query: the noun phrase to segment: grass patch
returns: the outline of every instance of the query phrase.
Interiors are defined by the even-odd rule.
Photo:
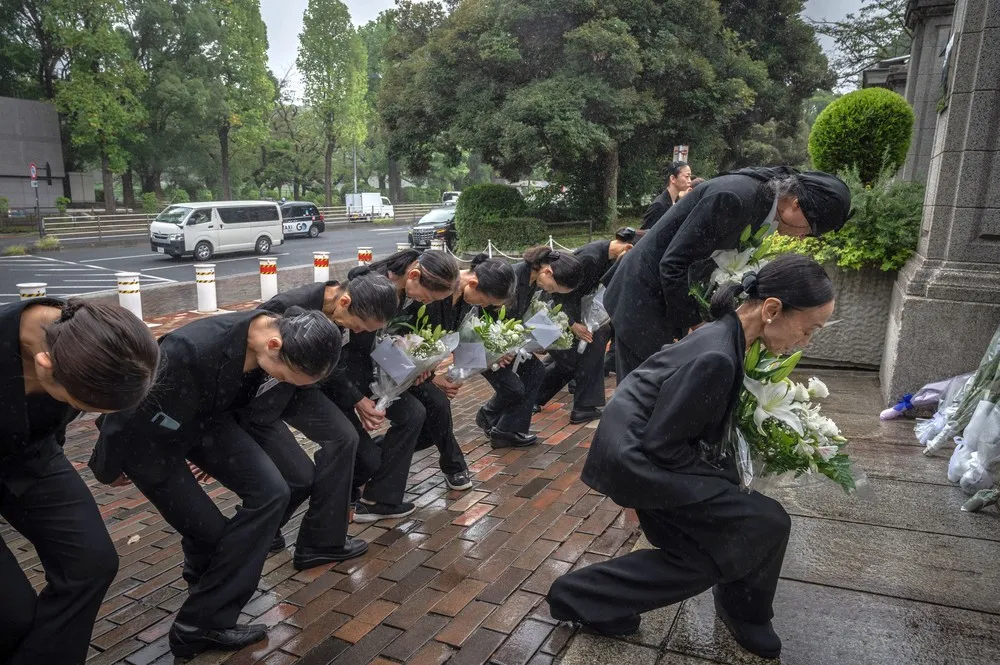
[[[27,254],[27,248],[23,245],[12,245],[5,248],[2,252],[3,256],[22,256]]]
[[[34,245],[34,249],[41,251],[46,251],[57,250],[61,248],[61,244],[57,236],[45,236]]]
[[[394,218],[375,218],[372,223],[375,225],[387,226],[388,225],[394,225],[396,222]]]

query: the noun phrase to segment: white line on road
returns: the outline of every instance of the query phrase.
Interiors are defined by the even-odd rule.
[[[146,273],[154,271],[189,267],[193,267],[194,264],[172,264],[174,265],[156,267],[143,270],[142,273]],[[230,259],[216,260],[210,260],[212,264],[226,263],[238,261],[257,260],[259,256],[254,256],[250,257],[243,257]],[[277,254],[269,254],[268,257],[274,257],[287,256],[291,253],[281,253]],[[172,282],[176,280],[168,280]]]

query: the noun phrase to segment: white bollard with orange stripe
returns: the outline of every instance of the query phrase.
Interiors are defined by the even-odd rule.
[[[410,242],[396,242],[396,252],[408,251],[411,247]]]
[[[446,242],[442,239],[431,239],[430,249],[436,251],[446,251]]]
[[[20,295],[20,300],[26,300],[43,297],[46,297],[46,293],[47,283],[19,283],[17,285]]]
[[[314,282],[325,282],[329,281],[329,252],[318,252],[314,252]]]
[[[358,265],[363,266],[368,265],[373,262],[373,249],[370,247],[358,247]]]
[[[120,272],[116,274],[118,290],[119,305],[133,313],[138,318],[142,321],[142,313],[140,289],[140,274],[135,272]]]
[[[195,264],[196,284],[198,305],[197,312],[202,313],[213,313],[217,311],[217,302],[215,268],[215,264]]]
[[[259,258],[259,264],[261,288],[261,301],[266,302],[278,294],[277,269],[277,258]]]

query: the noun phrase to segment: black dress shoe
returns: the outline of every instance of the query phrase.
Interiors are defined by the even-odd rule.
[[[577,409],[572,409],[570,417],[570,424],[580,424],[589,422],[600,419],[602,415],[602,409],[595,407],[585,407]]]
[[[533,414],[537,414],[542,412],[543,408],[543,406],[537,404],[533,406],[532,411]]]
[[[525,435],[519,432],[504,432],[494,428],[490,434],[490,439],[492,448],[504,448],[515,447],[513,448],[527,447],[533,445],[537,442],[537,436],[532,434]]]
[[[368,551],[368,543],[361,539],[348,537],[344,546],[324,548],[316,547],[296,547],[293,560],[293,565],[295,569],[300,571],[328,563],[343,561],[360,556]]]
[[[492,429],[492,427],[486,414],[484,408],[480,408],[476,416],[476,425],[483,430],[484,434],[488,437]]]
[[[731,616],[720,601],[716,586],[713,591],[716,612],[718,616],[730,631],[737,643],[746,650],[760,657],[768,659],[776,659],[780,657],[781,649],[781,641],[775,632],[770,621],[762,624],[748,622],[739,620]]]
[[[284,536],[279,532],[273,539],[269,547],[269,553],[278,553],[286,549],[286,542]]]
[[[595,633],[599,635],[611,637],[627,636],[635,633],[639,630],[641,623],[641,618],[638,614],[623,619],[605,622],[594,622],[592,623],[580,622],[581,626],[584,631]]]
[[[575,393],[576,387],[576,381],[574,380],[570,380],[567,384],[567,392],[571,395]]]
[[[265,639],[267,635],[266,626],[259,624],[238,625],[231,628],[219,630],[193,627],[175,621],[169,632],[169,644],[172,654],[178,658],[191,658],[206,650],[219,650],[234,651]]]

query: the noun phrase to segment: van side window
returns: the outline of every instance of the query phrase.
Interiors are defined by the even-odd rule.
[[[230,207],[221,207],[217,209],[220,217],[223,222],[229,224],[242,223],[247,221],[244,212],[246,208]]]
[[[211,209],[198,209],[192,213],[188,220],[187,225],[190,226],[205,224],[210,223],[212,218],[211,215]]]

